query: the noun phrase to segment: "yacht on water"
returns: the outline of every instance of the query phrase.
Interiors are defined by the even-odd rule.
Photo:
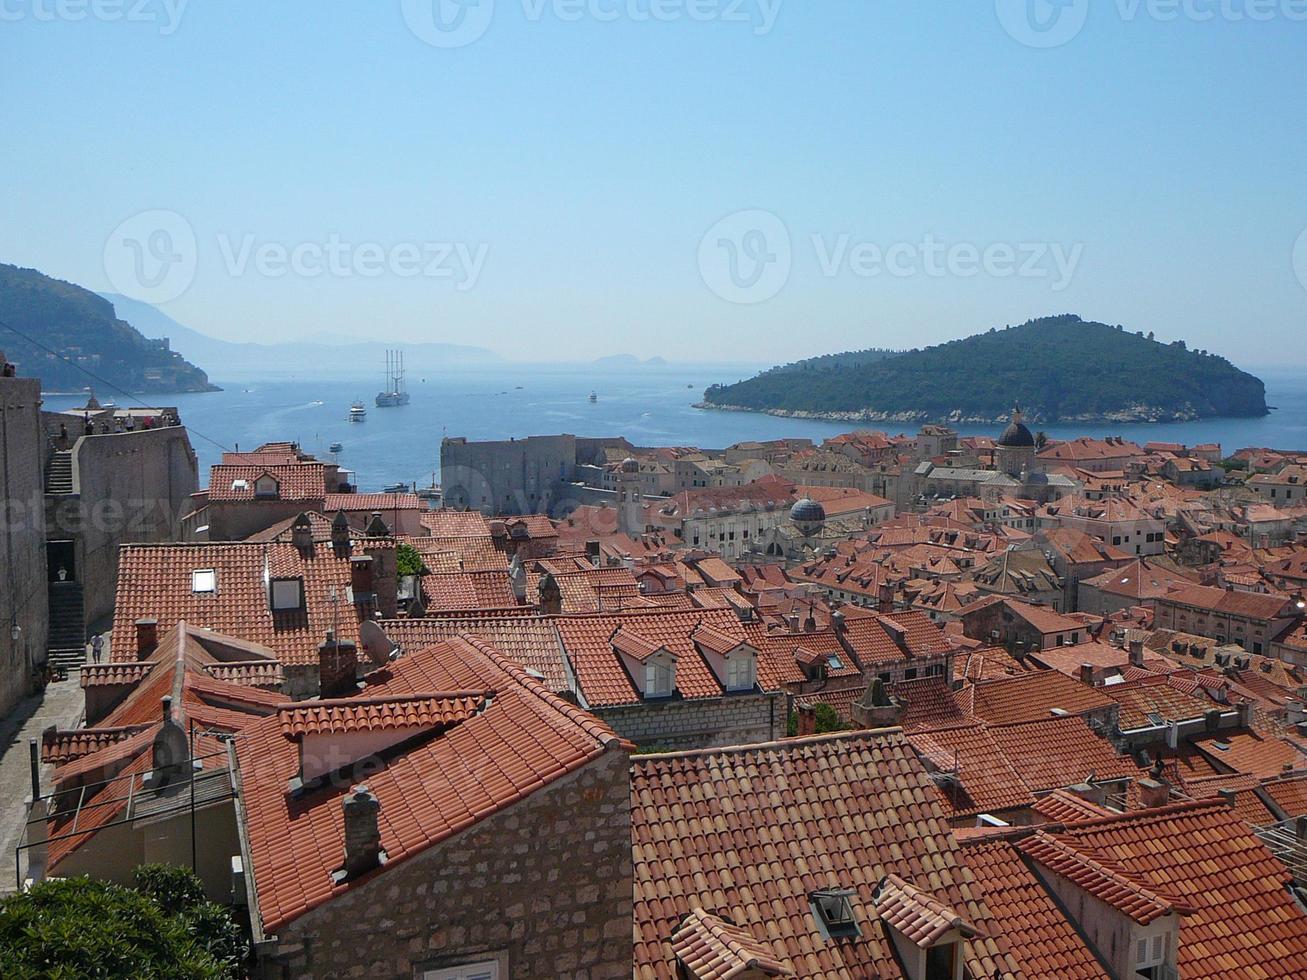
[[[362,401],[358,400],[353,403],[350,409],[349,416],[350,423],[360,423],[365,421],[367,416],[367,409]]]
[[[411,402],[405,383],[404,356],[402,351],[389,349],[386,353],[386,388],[376,396],[375,403],[378,408],[405,406]]]

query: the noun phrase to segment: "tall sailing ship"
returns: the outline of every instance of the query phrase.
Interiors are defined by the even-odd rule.
[[[376,396],[375,403],[378,408],[405,406],[410,403],[410,396],[406,389],[403,351],[389,349],[386,353],[386,388]]]

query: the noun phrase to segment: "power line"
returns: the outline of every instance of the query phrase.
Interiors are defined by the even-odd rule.
[[[60,352],[49,347],[3,320],[0,320],[0,326],[36,347],[57,358],[108,389],[133,402],[140,408],[152,409],[158,407],[146,404],[138,397],[124,390],[114,383],[92,372]],[[225,452],[233,451],[230,447],[186,425],[188,431]]]

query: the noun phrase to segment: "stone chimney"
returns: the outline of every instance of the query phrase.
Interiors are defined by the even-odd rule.
[[[871,680],[861,700],[851,706],[852,719],[859,728],[875,728],[890,727],[898,724],[906,706],[886,690],[884,683],[878,676]]]
[[[1083,800],[1099,806],[1106,806],[1106,787],[1085,780],[1085,782],[1068,787],[1067,790]]]
[[[1131,666],[1143,668],[1144,664],[1144,642],[1140,639],[1134,639],[1129,642],[1129,662]]]
[[[343,866],[333,874],[333,879],[338,883],[356,878],[382,865],[387,857],[381,846],[379,823],[380,804],[376,797],[365,784],[358,784],[342,800],[345,845]]]
[[[313,551],[314,547],[312,526],[308,514],[301,514],[296,519],[292,528],[292,546],[303,556],[309,556]]]
[[[1226,805],[1231,808],[1235,807],[1237,799],[1237,793],[1235,789],[1218,789],[1217,795]]]
[[[878,611],[885,613],[892,613],[894,609],[895,599],[895,591],[893,585],[886,583],[879,585],[878,594]]]
[[[1087,686],[1094,686],[1094,668],[1092,664],[1086,663],[1082,663],[1079,667],[1079,679],[1081,683]]]
[[[1145,777],[1137,781],[1137,786],[1140,803],[1145,808],[1156,808],[1166,806],[1170,799],[1170,787],[1168,783],[1154,778]]]
[[[333,631],[328,631],[326,639],[318,648],[319,675],[319,693],[321,698],[332,698],[355,692],[357,685],[358,658],[356,644],[346,640],[337,640]]]
[[[351,586],[355,602],[369,601],[375,592],[373,568],[373,559],[367,554],[350,557]]]
[[[594,566],[598,567],[601,559],[601,545],[599,540],[588,540],[585,544],[585,552],[586,556]]]
[[[349,555],[351,548],[351,543],[350,539],[351,529],[348,519],[343,511],[339,511],[333,520],[331,528],[331,541],[334,552],[339,557],[344,557]]]
[[[154,618],[143,618],[137,620],[135,624],[136,638],[136,652],[138,661],[146,659],[156,650],[158,643],[158,621]]]
[[[561,591],[555,578],[551,573],[546,573],[538,582],[539,607],[542,614],[549,615],[560,615],[562,603]]]
[[[1222,712],[1218,709],[1213,708],[1204,712],[1204,723],[1205,731],[1212,734],[1220,729],[1220,721]]]

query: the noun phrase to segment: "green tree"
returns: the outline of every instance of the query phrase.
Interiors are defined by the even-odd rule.
[[[399,576],[412,576],[424,574],[425,569],[424,562],[419,552],[410,544],[403,543],[396,548],[398,572]]]
[[[0,902],[0,975],[10,980],[34,980],[38,978],[197,978],[201,980],[233,980],[241,976],[248,946],[242,932],[226,909],[205,899],[198,881],[189,870],[153,867],[138,868],[136,889],[81,877],[46,881]]]

